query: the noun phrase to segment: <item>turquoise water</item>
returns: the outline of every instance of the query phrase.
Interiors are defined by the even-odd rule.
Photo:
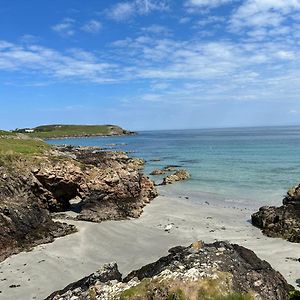
[[[60,140],[49,140],[50,144],[64,144],[106,147],[119,150],[129,151],[130,155],[143,158],[148,162],[144,171],[148,174],[151,170],[169,165],[178,165],[189,170],[192,175],[192,179],[186,182],[176,184],[171,187],[172,191],[183,193],[208,193],[226,201],[239,201],[256,204],[279,204],[288,188],[300,182],[300,127],[270,127],[268,128],[249,128],[217,129],[162,131],[154,131],[140,132],[137,136],[117,137],[110,137],[72,138]],[[161,161],[150,161],[157,158]],[[159,176],[156,180],[160,180]]]

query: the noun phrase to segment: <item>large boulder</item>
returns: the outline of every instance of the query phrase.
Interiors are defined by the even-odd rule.
[[[287,240],[291,242],[295,242],[300,243],[300,184],[288,191],[286,196],[283,200],[283,205],[279,207],[271,206],[265,206],[260,208],[258,212],[254,213],[252,216],[252,224],[257,227],[261,228],[263,233],[268,236],[273,237],[280,237]]]
[[[226,242],[218,242],[211,244],[204,244],[200,240],[187,247],[176,247],[169,250],[169,255],[161,258],[157,261],[131,273],[122,280],[118,278],[118,274],[115,269],[111,268],[112,280],[108,280],[107,275],[104,279],[99,275],[99,271],[49,296],[46,300],[95,299],[125,299],[147,300],[184,299],[188,300],[207,299],[220,299],[263,300],[288,300],[290,292],[294,290],[286,281],[281,274],[277,272],[266,262],[261,260],[251,251],[238,245],[233,245]]]

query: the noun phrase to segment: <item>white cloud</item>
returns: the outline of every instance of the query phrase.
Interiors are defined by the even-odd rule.
[[[210,12],[210,10],[222,6],[235,2],[239,1],[237,0],[186,0],[184,3],[184,7],[185,7],[187,12],[191,14],[198,13],[206,14]]]
[[[99,60],[91,53],[78,49],[71,49],[68,54],[59,52],[52,49],[36,45],[22,46],[0,41],[0,63],[0,69],[8,71],[21,71],[24,73],[33,73],[37,72],[51,78],[58,80],[71,79],[78,80],[82,80],[99,83],[114,81],[117,76],[113,74],[116,70],[114,64]]]
[[[189,17],[183,17],[179,19],[179,23],[181,24],[185,24],[190,22],[191,20],[191,18]]]
[[[135,8],[133,4],[128,2],[123,2],[125,3],[119,3],[112,7],[108,12],[108,16],[112,19],[117,21],[121,21],[129,19],[131,16],[135,14]]]
[[[21,42],[30,44],[35,43],[39,40],[39,38],[33,35],[27,34],[24,35],[20,38]]]
[[[223,23],[227,20],[226,19],[224,16],[218,16],[210,15],[212,16],[207,16],[203,17],[200,21],[197,22],[197,25],[201,26],[214,25],[220,25],[218,24]]]
[[[87,22],[80,28],[84,31],[90,33],[97,33],[101,30],[102,26],[102,25],[99,21],[95,20],[91,20]]]
[[[75,33],[74,26],[75,20],[70,18],[64,18],[62,22],[57,24],[53,26],[52,25],[52,30],[53,30],[63,36],[73,36]]]
[[[143,32],[155,34],[160,35],[169,35],[171,32],[172,31],[168,28],[167,27],[155,24],[152,25],[147,27],[143,27],[142,30]]]
[[[130,1],[120,2],[111,7],[107,12],[108,17],[116,21],[124,21],[129,19],[137,15],[146,15],[152,12],[157,11],[164,11],[168,9],[168,0],[134,0]]]
[[[95,52],[74,48],[62,52],[32,44],[20,45],[0,40],[0,69],[8,71],[30,75],[36,73],[44,75],[45,79],[53,81],[60,81],[69,80],[76,83],[83,81],[99,84],[124,81],[131,82],[143,82],[144,86],[142,100],[152,103],[174,98],[178,101],[188,101],[195,104],[200,98],[204,101],[234,100],[245,101],[259,101],[263,99],[270,99],[276,101],[299,101],[300,87],[300,47],[296,39],[285,39],[285,44],[276,39],[265,39],[265,34],[270,34],[271,30],[285,34],[290,32],[290,25],[270,28],[256,26],[251,38],[218,40],[193,38],[183,38],[179,39],[169,35],[163,35],[162,32],[168,32],[167,28],[160,25],[155,24],[140,29],[140,36],[126,38],[112,43],[102,51]],[[208,22],[213,22],[214,18],[209,18]]]
[[[299,12],[300,8],[300,0],[246,0],[236,11],[233,16],[231,20],[231,28],[237,31],[244,28],[251,27],[259,28],[263,27],[267,28],[272,27],[277,27],[283,24],[283,23],[289,15],[295,12]]]
[[[141,99],[148,102],[161,102],[162,98],[163,97],[159,94],[144,94]]]
[[[188,7],[215,7],[226,4],[232,2],[232,0],[189,0],[184,4]]]

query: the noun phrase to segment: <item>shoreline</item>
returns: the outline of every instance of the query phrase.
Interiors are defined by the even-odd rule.
[[[82,135],[77,135],[65,136],[55,137],[39,138],[45,141],[50,140],[59,140],[73,138],[82,138],[99,137],[107,138],[114,137],[121,137],[134,136],[139,134],[136,132],[132,133],[126,134],[121,134],[103,135],[96,134]]]
[[[168,193],[167,196],[160,195],[144,208],[144,212],[140,218],[122,221],[107,221],[99,224],[76,221],[67,221],[78,226],[78,233],[57,239],[52,243],[35,247],[32,252],[24,252],[10,257],[0,264],[0,283],[1,299],[37,299],[43,299],[55,291],[97,270],[102,264],[114,261],[118,263],[120,271],[125,275],[130,271],[153,261],[166,254],[169,248],[180,245],[188,245],[197,240],[202,240],[206,242],[213,242],[217,240],[225,240],[242,245],[252,250],[262,259],[266,260],[278,271],[283,275],[290,284],[296,286],[296,280],[300,278],[300,268],[295,268],[295,261],[286,258],[294,258],[299,248],[299,244],[294,244],[280,239],[264,237],[260,230],[252,225],[249,221],[252,212],[251,208],[244,208],[222,207],[222,205],[193,203],[191,201],[200,199],[184,200],[177,195]],[[164,230],[165,225],[174,224],[170,232]],[[8,288],[12,285],[20,285],[19,287]],[[161,195],[164,189],[159,189]]]

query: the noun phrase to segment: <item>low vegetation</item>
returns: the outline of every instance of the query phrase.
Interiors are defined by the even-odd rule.
[[[141,283],[121,293],[120,298],[122,300],[142,300],[147,299],[190,300],[250,300],[254,299],[250,293],[244,294],[232,293],[231,291],[229,282],[216,280],[206,279],[195,281],[187,281],[152,279],[144,279]]]
[[[0,130],[0,137],[4,137],[11,136],[15,135],[15,133],[8,131]]]
[[[28,139],[6,138],[0,138],[0,154],[1,156],[5,155],[22,154],[32,155],[41,154],[43,153],[51,147],[42,141],[32,139]]]
[[[40,126],[30,129],[29,128],[17,129],[13,132],[20,133],[25,133],[32,137],[36,137],[45,139],[50,138],[75,137],[84,136],[95,136],[118,135],[130,133],[118,126],[112,125],[62,125],[57,125],[46,125]]]

